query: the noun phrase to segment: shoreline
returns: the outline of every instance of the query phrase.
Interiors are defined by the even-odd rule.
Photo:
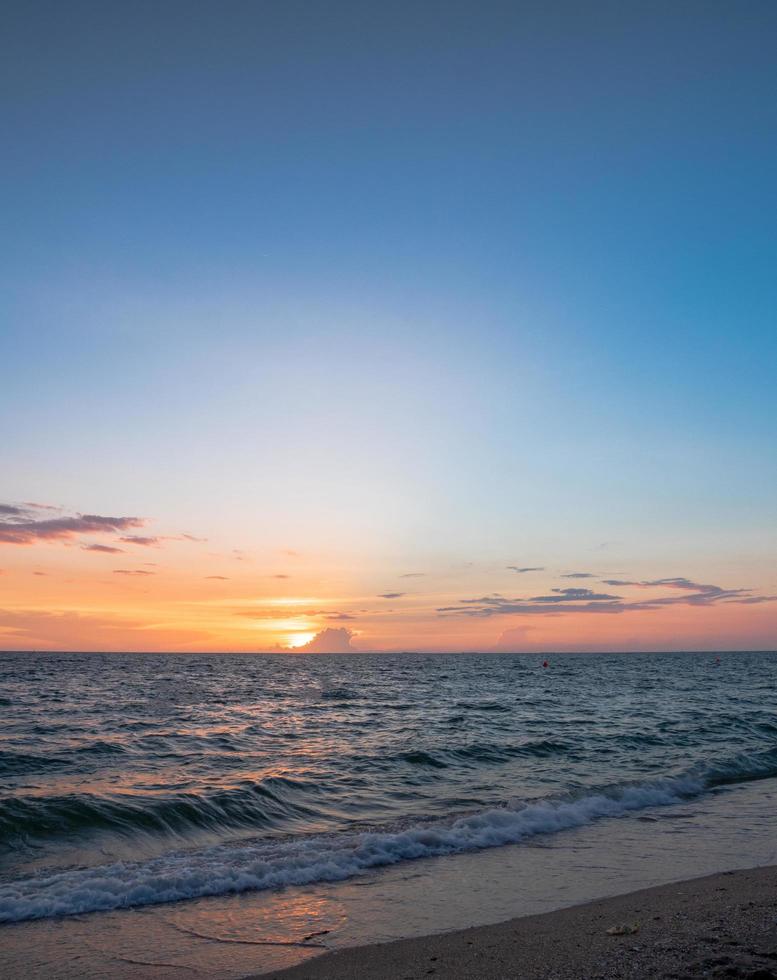
[[[251,980],[423,980],[429,977],[454,980],[586,980],[590,978],[644,980],[655,978],[729,977],[750,980],[777,980],[777,865],[724,872],[645,889],[547,912],[457,931],[336,950],[315,956],[291,968],[253,975]],[[627,926],[623,934],[611,935],[607,930]]]

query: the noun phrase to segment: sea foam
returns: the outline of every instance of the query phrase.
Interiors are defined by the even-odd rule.
[[[177,852],[140,863],[120,862],[95,868],[75,869],[0,884],[0,923],[165,903],[186,899],[346,879],[380,867],[416,859],[467,852],[524,841],[539,834],[550,834],[650,807],[673,805],[703,792],[709,781],[690,774],[679,777],[653,780],[584,795],[574,799],[540,801],[514,807],[495,808],[463,816],[451,822],[432,822],[389,833],[340,834],[279,841],[265,841],[233,847],[217,846],[197,851]]]

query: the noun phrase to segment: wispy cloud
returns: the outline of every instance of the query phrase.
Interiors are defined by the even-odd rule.
[[[145,520],[138,517],[112,517],[89,514],[80,514],[70,517],[59,517],[40,520],[30,511],[18,506],[3,504],[0,508],[0,543],[23,545],[30,545],[38,542],[71,540],[86,534],[111,534],[144,526]]]
[[[124,549],[106,545],[98,544],[87,544],[81,546],[83,550],[91,552],[109,554],[120,554],[124,553]]]
[[[378,598],[389,599],[397,599],[402,597],[407,594],[403,592],[388,592],[379,595]]]
[[[425,573],[421,573],[415,572],[413,573],[405,573],[400,575],[399,577],[405,579],[412,578],[425,577]]]
[[[139,517],[115,517],[78,513],[71,516],[46,516],[40,512],[61,514],[63,508],[45,504],[27,502],[23,504],[0,503],[0,544],[30,545],[57,541],[68,542],[87,535],[102,534],[121,534],[119,540],[124,544],[146,547],[157,547],[167,541],[185,541],[200,542],[206,540],[186,533],[178,535],[148,535],[127,533],[142,528],[148,523],[147,519]],[[89,543],[83,543],[83,550],[115,554],[122,553],[124,549]]]
[[[535,596],[527,601],[531,602],[554,603],[569,601],[609,601],[621,599],[621,597],[614,595],[603,593],[596,593],[589,589],[572,587],[570,588],[555,588],[551,589],[552,595]]]
[[[206,579],[213,580],[228,581],[229,577],[221,575],[209,575],[204,577]]]
[[[518,567],[520,566],[511,565],[506,567],[507,569],[515,572],[521,574],[537,571],[545,571],[544,567],[534,566]]]
[[[115,569],[112,574],[127,576],[150,576],[156,574],[153,572],[140,569]]]
[[[560,577],[570,579],[587,579],[596,577],[592,573],[582,572],[563,573]]]
[[[646,598],[642,600],[627,600],[620,596],[594,592],[584,588],[551,589],[551,595],[511,598],[496,594],[474,598],[461,599],[456,605],[439,607],[437,611],[441,614],[483,618],[504,615],[551,615],[588,613],[607,614],[619,614],[624,612],[657,610],[669,606],[684,605],[707,607],[719,604],[740,604],[749,605],[777,601],[777,595],[753,595],[752,590],[743,588],[727,589],[716,585],[696,583],[686,578],[666,578],[643,582],[610,579],[604,583],[613,586],[636,586],[642,588],[660,588],[676,590],[676,594]]]

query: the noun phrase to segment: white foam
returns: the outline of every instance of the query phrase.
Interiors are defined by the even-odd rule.
[[[544,801],[514,808],[493,809],[465,816],[449,823],[432,823],[398,832],[332,835],[228,847],[220,846],[193,852],[179,852],[140,863],[120,862],[100,867],[63,871],[0,884],[0,923],[164,903],[201,897],[347,879],[372,869],[408,860],[471,851],[520,842],[534,836],[579,827],[603,818],[616,817],[648,807],[672,805],[704,791],[705,781],[689,776],[653,781],[564,801]]]

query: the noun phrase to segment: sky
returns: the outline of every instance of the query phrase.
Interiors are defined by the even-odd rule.
[[[50,2],[9,0],[0,41],[0,213],[0,648],[88,650],[538,651],[777,649],[777,232],[777,129],[776,4],[752,2],[332,2]]]

